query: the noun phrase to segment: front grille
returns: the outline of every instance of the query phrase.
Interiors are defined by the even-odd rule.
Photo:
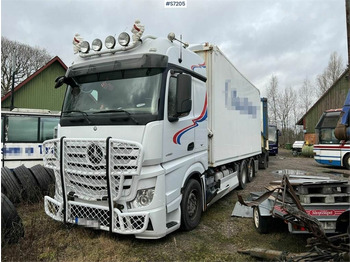
[[[108,195],[107,180],[106,173],[110,179],[110,193],[113,200],[119,199],[122,194],[125,175],[129,179],[134,175],[139,175],[142,161],[142,146],[135,142],[112,139],[108,140],[108,145],[106,140],[100,139],[66,139],[63,140],[63,152],[60,152],[60,145],[61,141],[57,139],[44,142],[45,151],[44,158],[44,166],[60,171],[60,155],[64,156],[62,161],[65,189],[66,194],[74,194],[76,197],[87,200],[100,200],[105,199]]]

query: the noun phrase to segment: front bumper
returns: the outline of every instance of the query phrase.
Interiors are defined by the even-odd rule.
[[[145,232],[149,224],[150,212],[138,212],[122,213],[118,208],[113,208],[112,217],[110,219],[108,206],[89,204],[91,203],[84,203],[76,201],[67,201],[67,210],[66,222],[69,223],[82,225],[108,231],[110,231],[121,234],[139,234]],[[64,220],[63,203],[60,202],[46,195],[44,203],[46,214],[57,221],[63,222]],[[109,227],[111,223],[113,227]]]

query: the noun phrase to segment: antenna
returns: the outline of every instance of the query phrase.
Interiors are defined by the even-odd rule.
[[[180,56],[178,60],[180,64],[182,61],[182,47],[185,48],[186,48],[190,45],[189,44],[182,41],[182,35],[180,35],[180,40],[176,38],[174,32],[173,34],[172,32],[168,34],[168,38],[172,43],[175,40],[181,43],[182,44],[180,48]]]

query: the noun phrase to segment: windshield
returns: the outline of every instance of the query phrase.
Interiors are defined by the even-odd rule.
[[[323,128],[319,130],[318,129],[319,139],[319,143],[322,144],[338,144],[341,142],[335,137],[334,132],[334,128]]]
[[[73,115],[93,121],[94,115],[111,114],[111,113],[118,114],[123,113],[129,116],[138,114],[147,115],[158,115],[158,111],[162,72],[164,70],[155,68],[149,69],[138,69],[114,71],[78,76],[73,78],[74,85],[68,86],[63,107],[62,117]]]
[[[268,138],[269,142],[271,142],[276,143],[277,141],[277,128],[272,126],[270,126],[268,132]]]

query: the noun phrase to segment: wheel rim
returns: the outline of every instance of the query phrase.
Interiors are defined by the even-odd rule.
[[[250,162],[248,168],[249,172],[248,173],[250,178],[253,178],[254,174],[253,165],[252,167],[252,162]]]
[[[247,183],[247,169],[245,168],[243,168],[242,175],[242,183],[245,184]]]
[[[254,224],[256,228],[259,228],[259,216],[258,209],[256,208],[254,208],[253,217],[254,215]]]
[[[197,192],[196,190],[192,190],[189,195],[187,206],[187,212],[190,218],[194,217],[196,213],[198,206],[197,201],[198,203]]]

